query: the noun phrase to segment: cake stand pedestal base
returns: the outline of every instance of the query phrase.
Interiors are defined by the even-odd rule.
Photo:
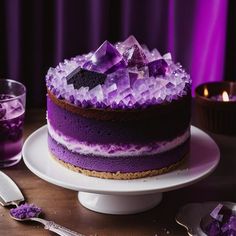
[[[147,210],[151,209],[156,206],[161,202],[162,198],[162,193],[149,194],[139,195],[111,195],[91,193],[83,192],[79,192],[78,194],[78,198],[79,200],[82,205],[90,210],[101,213],[118,215],[133,214],[143,212]]]

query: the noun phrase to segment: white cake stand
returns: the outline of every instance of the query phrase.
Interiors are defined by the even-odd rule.
[[[97,212],[111,214],[131,214],[145,211],[154,207],[160,203],[162,199],[162,193],[168,191],[184,187],[192,184],[202,179],[211,173],[216,167],[220,159],[220,153],[218,148],[214,141],[205,133],[196,127],[191,126],[191,150],[190,155],[186,163],[181,166],[176,170],[169,173],[157,176],[131,180],[109,180],[86,176],[72,171],[62,166],[49,156],[47,144],[47,127],[43,126],[28,137],[24,144],[22,153],[24,161],[28,168],[35,174],[46,181],[64,188],[71,189],[79,192],[78,197],[80,202],[84,207]]]

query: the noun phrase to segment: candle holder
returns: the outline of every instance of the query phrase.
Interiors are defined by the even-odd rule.
[[[196,109],[197,119],[201,127],[205,129],[214,133],[230,135],[236,135],[236,82],[208,82],[210,83],[205,83],[198,86],[195,90],[196,100],[195,98],[196,104]],[[224,101],[224,96],[221,95],[226,92],[227,97]]]

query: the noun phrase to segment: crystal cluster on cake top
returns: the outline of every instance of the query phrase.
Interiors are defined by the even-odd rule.
[[[150,50],[144,45],[141,46],[134,36],[130,36],[123,42],[119,42],[114,45],[106,40],[95,52],[91,52],[85,55],[80,55],[60,63],[56,68],[50,68],[46,76],[47,87],[58,99],[64,99],[73,104],[83,107],[122,109],[142,107],[169,102],[185,95],[189,89],[191,82],[190,76],[185,71],[179,63],[175,64],[172,60],[170,53],[161,56],[157,49]]]

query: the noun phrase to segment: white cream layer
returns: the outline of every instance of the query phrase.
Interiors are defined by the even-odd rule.
[[[88,155],[88,154],[92,155],[109,157],[118,156],[130,156],[151,155],[160,153],[165,152],[176,147],[181,144],[185,142],[190,136],[190,128],[182,135],[170,141],[154,142],[148,145],[124,144],[107,144],[103,145],[99,144],[90,144],[86,142],[80,142],[74,138],[68,137],[64,135],[59,131],[54,129],[50,124],[49,119],[47,121],[48,127],[48,131],[50,135],[57,143],[61,144],[71,151],[77,153],[84,155]]]

